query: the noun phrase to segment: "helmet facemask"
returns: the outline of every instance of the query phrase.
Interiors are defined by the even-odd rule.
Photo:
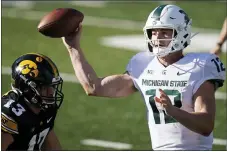
[[[31,93],[29,94],[33,96],[28,97],[31,99],[27,101],[29,101],[37,107],[42,109],[45,110],[49,109],[50,108],[58,108],[61,106],[64,96],[62,92],[62,87],[63,81],[59,76],[59,80],[47,85],[48,84],[38,84],[32,81],[28,82],[28,93]],[[27,93],[25,93],[25,98],[27,94]]]
[[[45,108],[46,106],[46,108],[54,105],[55,106],[58,108],[61,106],[63,97],[62,88],[62,82],[64,81],[60,80],[62,81],[55,84],[52,84],[48,86],[42,86],[40,90],[41,90],[42,94],[39,96],[41,97],[43,101],[42,103]],[[50,89],[51,91],[53,93],[50,93]]]
[[[143,29],[145,38],[145,42],[151,47],[148,47],[148,48],[152,55],[158,56],[159,57],[163,57],[169,54],[174,52],[183,50],[185,48],[190,44],[191,38],[191,26],[192,20],[188,18],[187,14],[181,9],[179,7],[172,5],[167,5],[165,6],[160,6],[155,9],[151,13],[148,17],[147,21]],[[173,30],[172,37],[167,39],[163,38],[162,39],[152,40],[152,35],[148,34],[155,29],[169,29]],[[168,45],[164,47],[156,44],[162,44],[162,41],[170,41]],[[156,14],[159,13],[158,15]]]
[[[159,56],[157,57],[162,57],[168,54],[172,51],[173,45],[176,40],[177,33],[175,29],[169,29],[167,30],[172,30],[172,34],[171,38],[166,38],[156,39],[152,39],[152,33],[154,29],[155,31],[155,28],[151,29],[146,29],[145,35],[146,43],[150,43],[149,44],[152,48],[152,50],[150,50],[153,54]],[[166,41],[169,41],[167,45]],[[168,28],[163,28],[163,29],[167,29]],[[160,30],[162,30],[162,29],[161,27]]]

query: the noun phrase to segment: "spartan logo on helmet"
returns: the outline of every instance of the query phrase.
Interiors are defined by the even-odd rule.
[[[18,65],[17,70],[20,70],[22,74],[31,76],[32,77],[37,77],[39,73],[38,69],[37,68],[37,64],[34,62],[30,60],[25,60],[21,62],[20,61],[19,67]]]
[[[185,18],[185,23],[188,24],[190,20],[188,16],[183,10],[179,10],[180,13],[185,15],[184,20]]]

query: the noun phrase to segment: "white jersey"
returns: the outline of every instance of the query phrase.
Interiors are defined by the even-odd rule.
[[[213,132],[207,137],[194,132],[185,127],[170,116],[166,114],[160,105],[154,101],[154,96],[158,96],[159,91],[158,90],[160,87],[170,98],[173,105],[188,112],[194,112],[193,96],[197,90],[205,81],[210,80],[217,82],[216,85],[218,87],[222,86],[225,79],[225,69],[221,61],[215,55],[207,53],[191,53],[187,54],[181,59],[175,63],[166,67],[161,64],[155,56],[151,56],[148,52],[140,52],[131,59],[127,67],[128,73],[132,76],[135,87],[140,91],[145,101],[148,112],[148,122],[152,144],[152,148],[155,150],[211,150],[213,141]]]

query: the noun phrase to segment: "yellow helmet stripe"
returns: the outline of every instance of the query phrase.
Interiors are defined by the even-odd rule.
[[[16,133],[18,133],[18,127],[16,122],[12,119],[8,117],[3,113],[1,115],[1,122],[2,122],[1,126],[4,131],[8,130],[7,131],[9,132]]]

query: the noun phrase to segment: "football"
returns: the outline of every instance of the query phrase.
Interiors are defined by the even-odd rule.
[[[78,28],[79,24],[79,23],[83,21],[84,17],[83,13],[77,10],[70,8],[59,8],[57,9],[56,9],[44,16],[40,21],[37,28],[39,32],[46,36],[54,38],[58,38],[66,36],[73,32]]]

